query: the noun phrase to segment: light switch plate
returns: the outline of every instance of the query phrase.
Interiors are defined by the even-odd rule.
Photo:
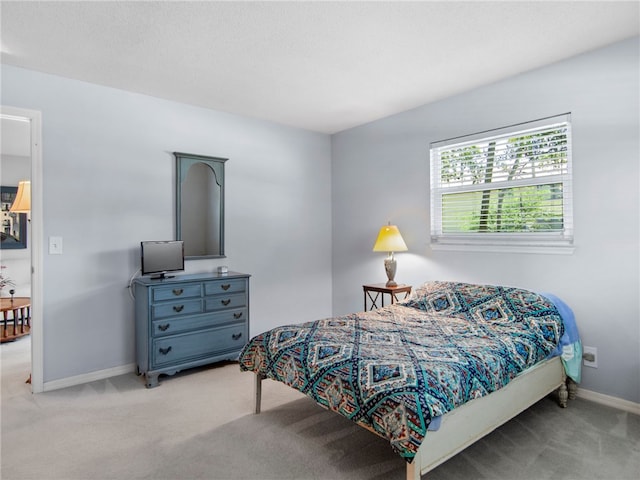
[[[61,255],[63,252],[63,241],[62,237],[58,236],[52,236],[50,237],[49,238],[49,254],[53,254],[52,255],[56,254]]]

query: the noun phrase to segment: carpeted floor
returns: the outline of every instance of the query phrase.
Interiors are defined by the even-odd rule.
[[[69,480],[108,479],[165,479],[169,480],[214,479],[404,479],[405,466],[384,440],[331,412],[327,412],[296,391],[272,381],[263,382],[263,413],[251,415],[253,404],[253,375],[240,372],[236,364],[230,363],[185,372],[162,380],[158,388],[146,390],[141,379],[132,374],[33,396],[24,380],[29,376],[29,337],[2,345],[2,392],[1,479],[6,480],[34,479]],[[429,480],[486,479],[637,479],[640,468],[640,417],[580,399],[570,402],[568,409],[560,409],[552,398],[547,398],[428,474]]]

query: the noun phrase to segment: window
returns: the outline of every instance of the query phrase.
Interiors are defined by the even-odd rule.
[[[517,250],[550,251],[547,247],[557,247],[556,252],[566,252],[573,241],[571,166],[571,140],[570,113],[549,118],[431,144],[431,241],[434,248],[474,249],[476,245],[482,250]]]

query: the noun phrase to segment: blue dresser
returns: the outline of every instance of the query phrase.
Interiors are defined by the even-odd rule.
[[[134,280],[136,339],[136,358],[138,374],[144,374],[147,388],[158,386],[158,375],[163,374],[172,375],[182,370],[224,360],[235,360],[248,340],[249,330],[249,275],[233,272],[223,274],[214,273],[183,275],[153,281],[148,277],[139,277]]]

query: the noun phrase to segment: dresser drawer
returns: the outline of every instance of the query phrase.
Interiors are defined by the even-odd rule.
[[[152,305],[151,309],[152,315],[152,320],[162,319],[163,318],[190,315],[203,312],[201,299],[196,299],[194,300],[178,301]]]
[[[232,309],[246,306],[246,295],[243,293],[235,293],[237,294],[219,295],[205,298],[205,311],[214,311],[222,309]]]
[[[201,284],[189,284],[185,285],[178,285],[158,287],[154,287],[152,290],[152,302],[183,298],[200,297],[202,290]]]
[[[243,279],[231,279],[227,281],[206,282],[204,285],[205,291],[205,296],[212,295],[228,293],[243,292],[246,290],[246,281]]]
[[[153,345],[153,362],[155,366],[161,366],[165,364],[177,363],[217,354],[241,349],[247,341],[247,322],[233,325],[154,340]]]
[[[188,331],[214,327],[221,325],[233,323],[244,322],[248,321],[248,312],[246,308],[224,310],[219,312],[180,318],[170,318],[152,321],[153,336],[156,337],[171,335]]]

